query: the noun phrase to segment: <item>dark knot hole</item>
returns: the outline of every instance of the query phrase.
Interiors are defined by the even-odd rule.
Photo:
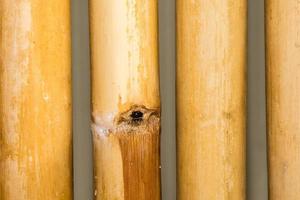
[[[130,116],[133,122],[137,123],[142,121],[143,119],[144,113],[140,111],[133,111]]]

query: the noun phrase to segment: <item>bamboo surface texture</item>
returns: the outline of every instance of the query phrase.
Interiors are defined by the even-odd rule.
[[[70,58],[70,6],[68,0],[53,0],[49,1],[29,0],[0,0],[0,200],[72,200],[71,121]]]
[[[92,64],[92,109],[94,152],[95,189],[95,199],[108,200],[116,199],[121,200],[160,200],[160,167],[159,146],[160,114],[157,34],[157,0],[90,0],[90,16]]]
[[[269,196],[271,200],[296,200],[300,199],[300,125],[299,121],[300,117],[300,1],[294,0],[266,0],[266,23],[267,71],[267,92],[268,136],[269,184]]]
[[[178,200],[210,200],[214,199],[223,200],[240,200],[245,199],[245,106],[246,85],[245,81],[246,61],[245,57],[246,51],[246,0],[177,0],[177,131],[178,164],[177,168],[178,186]]]

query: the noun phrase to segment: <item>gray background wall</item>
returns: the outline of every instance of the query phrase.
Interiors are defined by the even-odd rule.
[[[249,17],[248,24],[249,29],[248,34],[248,122],[247,145],[247,195],[249,200],[267,200],[267,177],[266,148],[265,104],[265,100],[264,45],[264,1],[260,0],[248,0],[249,7],[248,14]],[[92,181],[93,177],[92,172],[92,143],[89,125],[90,117],[90,88],[89,42],[88,19],[88,0],[72,0],[72,23],[73,55],[73,107],[74,123],[73,127],[74,131],[74,184],[75,200],[91,200],[93,196]],[[162,151],[162,180],[163,200],[176,200],[176,174],[175,119],[175,0],[159,0],[160,56],[161,87],[162,101],[162,139],[161,143]]]

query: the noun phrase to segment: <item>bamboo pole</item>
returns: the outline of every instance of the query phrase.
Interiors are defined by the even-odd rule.
[[[246,22],[246,0],[177,0],[177,122],[178,172],[178,199],[182,200],[215,199],[238,200],[245,199],[245,86]]]
[[[49,1],[29,0],[0,0],[0,200],[68,200],[72,198],[71,118],[70,63],[70,6],[68,0],[53,0]]]
[[[268,137],[269,185],[269,195],[271,200],[280,199],[286,199],[293,200],[300,199],[300,134],[300,125],[299,121],[300,117],[300,1],[290,0],[275,0],[277,1],[266,0],[266,33],[267,75],[267,93]]]
[[[90,0],[90,9],[91,44],[92,56],[92,108],[94,152],[95,186],[95,199],[108,200],[116,199],[121,200],[160,200],[160,169],[159,146],[160,114],[157,37],[157,0],[113,0],[109,1],[101,0]]]

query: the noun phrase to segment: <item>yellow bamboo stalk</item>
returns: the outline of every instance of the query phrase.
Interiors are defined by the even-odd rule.
[[[29,0],[0,0],[0,200],[67,200],[72,199],[72,169],[71,146],[71,126],[70,55],[70,4],[68,0],[53,0],[49,1]]]
[[[121,200],[160,200],[160,169],[159,146],[160,112],[157,39],[157,0],[90,0],[90,9],[91,44],[92,56],[92,108],[94,152],[95,186],[95,199],[108,200],[116,199]]]
[[[300,117],[300,1],[294,0],[266,0],[266,33],[267,75],[267,87],[268,131],[269,191],[270,200],[277,200],[287,199],[292,200],[300,199],[300,134],[300,125],[299,121]]]
[[[246,28],[246,0],[177,0],[177,112],[178,176],[178,200],[185,200],[214,199],[233,200],[245,199],[245,76]]]

